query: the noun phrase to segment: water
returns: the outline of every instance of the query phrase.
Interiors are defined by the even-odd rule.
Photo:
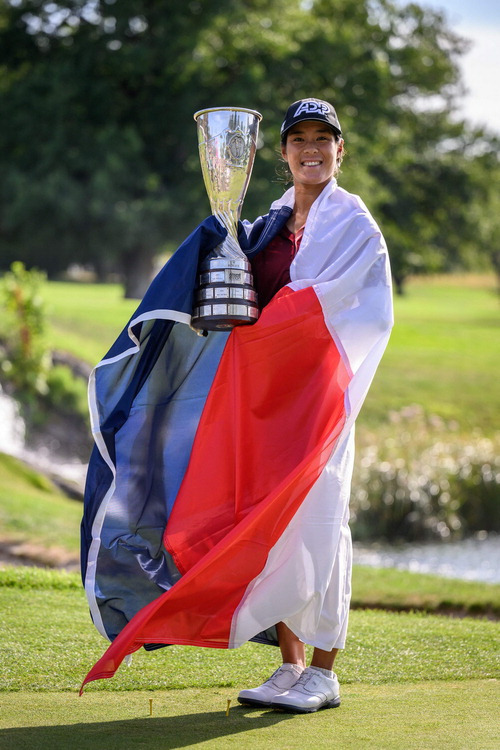
[[[397,568],[420,573],[431,573],[439,576],[491,583],[500,583],[500,535],[481,533],[474,538],[455,542],[444,542],[421,544],[410,544],[399,547],[393,547],[386,545],[376,545],[366,546],[354,543],[354,563],[362,565]]]
[[[3,393],[0,385],[0,452],[8,453],[12,455],[19,453],[23,450],[25,438],[25,427],[24,422],[19,414],[19,409],[16,402]]]
[[[0,387],[0,451],[7,454],[23,460],[35,469],[56,479],[59,478],[75,486],[78,490],[82,491],[84,487],[87,465],[78,460],[68,461],[63,461],[48,448],[42,448],[35,450],[28,449],[25,444],[25,426],[24,421],[20,415],[17,402],[4,393]]]

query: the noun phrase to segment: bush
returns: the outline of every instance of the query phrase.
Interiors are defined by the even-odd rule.
[[[88,418],[87,391],[87,384],[85,380],[75,377],[70,368],[64,365],[54,365],[50,370],[47,377],[47,381],[48,391],[43,400],[50,406],[54,407],[59,411],[68,414],[75,414],[81,416],[86,422]]]
[[[47,377],[51,364],[50,353],[44,340],[45,324],[44,303],[39,290],[46,276],[37,270],[27,270],[22,262],[15,262],[0,281],[0,371],[3,381],[11,385],[23,400],[31,400],[38,395],[46,394],[48,390]]]
[[[86,382],[74,376],[69,367],[62,365],[52,366],[52,358],[45,339],[46,321],[44,301],[40,290],[46,276],[36,270],[27,270],[22,262],[15,262],[0,281],[0,380],[13,397],[20,402],[24,418],[33,426],[43,425],[50,418],[53,409],[62,414],[75,415],[87,422]]]
[[[459,434],[457,423],[447,423],[437,417],[426,417],[421,406],[412,406],[390,415],[390,422],[375,433],[364,432],[359,435],[357,456],[353,480],[351,511],[353,537],[358,540],[401,540],[456,539],[479,530],[500,531],[500,435],[490,440],[476,432],[466,438]]]

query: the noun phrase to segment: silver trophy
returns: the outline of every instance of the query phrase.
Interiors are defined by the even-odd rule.
[[[199,281],[191,323],[192,327],[199,330],[222,330],[253,323],[257,320],[259,312],[250,264],[238,243],[237,226],[255,158],[257,136],[261,114],[250,109],[234,108],[212,108],[196,112],[194,118],[197,123],[200,161],[205,184],[213,214],[228,231],[226,238],[200,265]]]

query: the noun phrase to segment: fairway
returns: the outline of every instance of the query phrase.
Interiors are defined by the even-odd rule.
[[[490,284],[471,277],[433,278],[410,281],[405,297],[395,298],[395,324],[388,347],[383,357],[361,414],[361,422],[374,426],[384,421],[391,410],[396,411],[410,404],[422,404],[426,413],[457,422],[461,430],[467,431],[478,428],[491,435],[498,429],[498,415],[500,411],[500,390],[497,385],[500,350],[499,328],[500,324],[499,298],[492,279]]]
[[[365,684],[416,683],[434,680],[448,681],[498,678],[500,674],[500,627],[498,622],[482,618],[457,618],[410,612],[386,612],[382,610],[355,610],[350,613],[350,625],[346,649],[339,654],[336,667],[343,687],[360,681]],[[0,587],[0,691],[40,692],[77,691],[85,675],[106,648],[107,643],[91,624],[84,592],[75,577],[54,572],[47,576],[31,575],[26,567],[27,576],[16,578],[0,570],[0,578],[6,585]],[[133,655],[131,666],[122,665],[113,679],[100,680],[87,686],[84,695],[115,691],[241,688],[250,680],[258,684],[279,666],[279,649],[248,642],[238,649],[208,649],[177,645],[147,653],[143,648]],[[482,585],[484,591],[491,591],[492,601],[498,598],[498,586]],[[418,587],[419,575],[405,579],[408,585]],[[428,578],[423,576],[424,589]]]
[[[405,296],[395,298],[395,326],[388,346],[360,416],[360,423],[373,427],[386,422],[389,411],[401,409],[411,404],[422,404],[425,413],[456,421],[463,432],[477,428],[490,435],[498,428],[496,415],[500,412],[500,390],[497,385],[500,350],[498,335],[500,321],[498,297],[493,276],[464,276],[420,278],[408,282]],[[138,305],[138,300],[124,300],[119,285],[106,285],[47,282],[44,288],[50,325],[48,339],[51,347],[67,351],[91,364],[97,363],[105,354]]]

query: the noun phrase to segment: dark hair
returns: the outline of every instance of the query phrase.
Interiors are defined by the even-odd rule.
[[[284,183],[286,185],[293,182],[293,176],[288,166],[288,164],[283,158],[281,152],[277,152],[278,159],[278,163],[276,165],[275,170],[278,182]]]

